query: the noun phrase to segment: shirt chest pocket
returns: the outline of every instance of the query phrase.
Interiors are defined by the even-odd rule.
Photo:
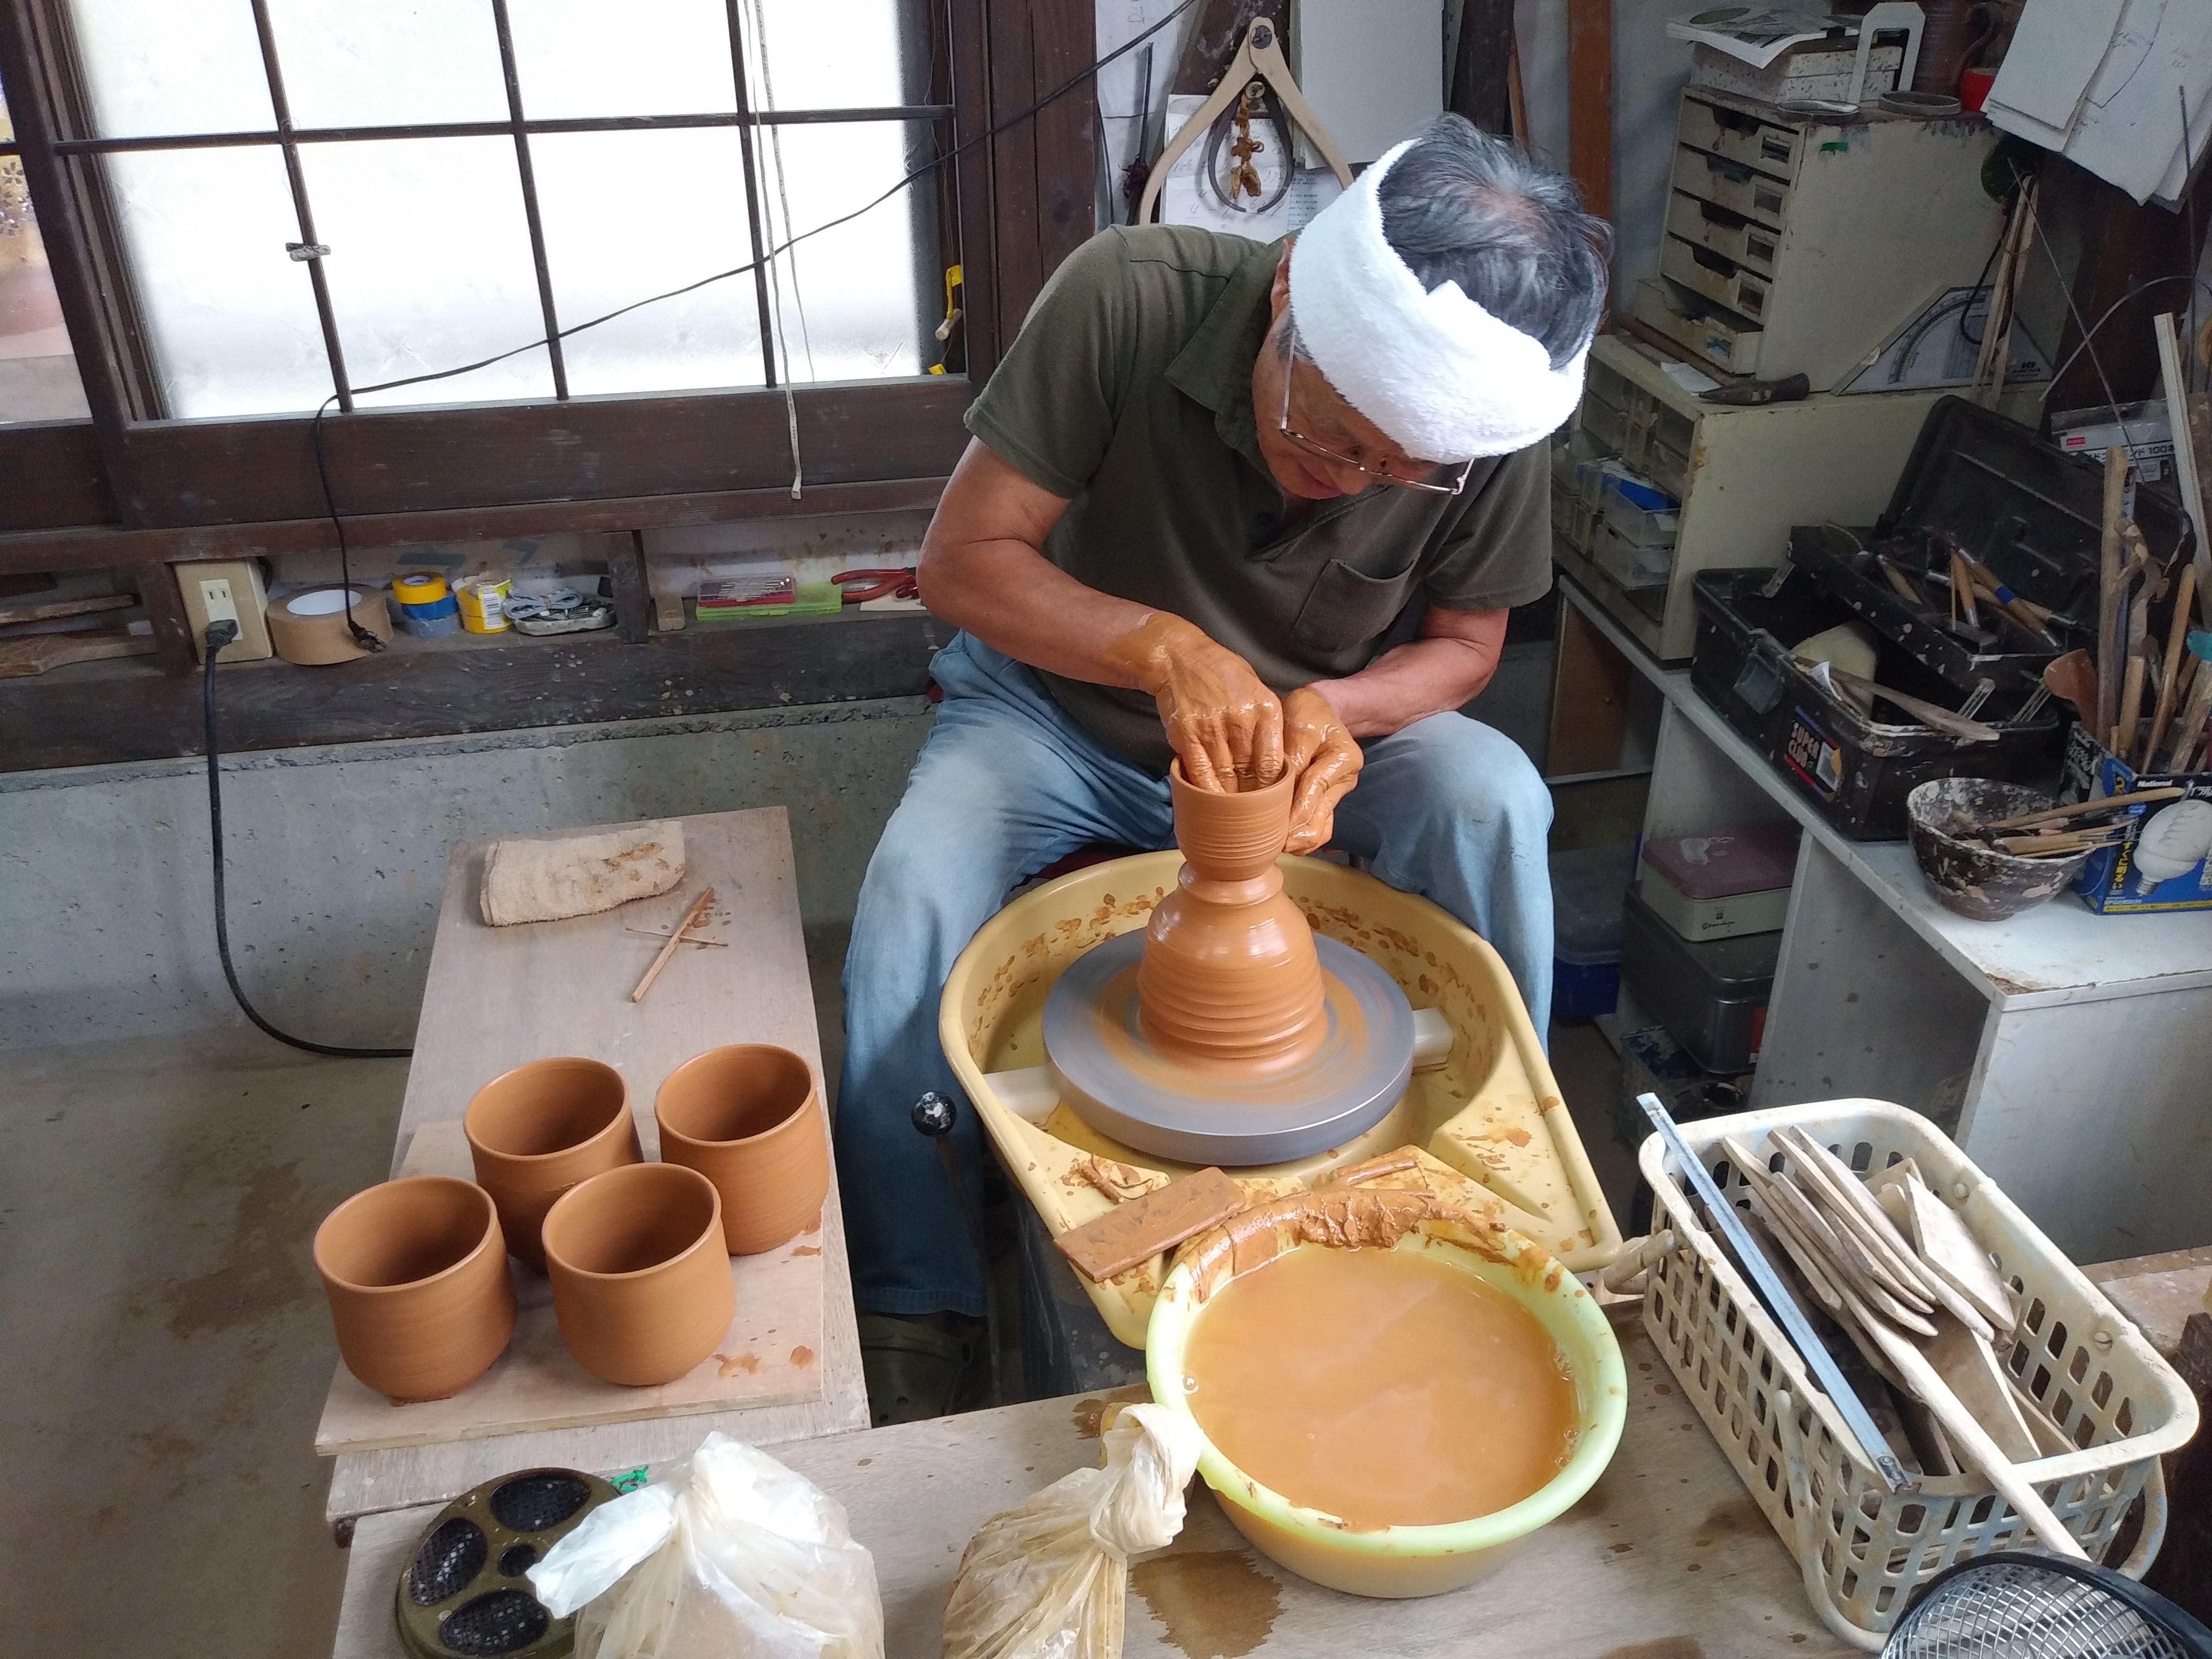
[[[1340,559],[1328,561],[1308,593],[1293,624],[1293,637],[1303,645],[1328,653],[1344,653],[1382,637],[1412,599],[1418,582],[1417,560],[1395,575],[1377,576],[1362,571]]]

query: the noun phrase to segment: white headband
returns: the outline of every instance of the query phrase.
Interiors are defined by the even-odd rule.
[[[1587,347],[1557,371],[1543,343],[1495,318],[1451,282],[1427,293],[1385,238],[1378,191],[1383,177],[1413,140],[1391,149],[1298,233],[1291,256],[1291,299],[1298,339],[1335,391],[1413,458],[1445,463],[1510,453],[1541,440],[1566,422],[1582,395]]]

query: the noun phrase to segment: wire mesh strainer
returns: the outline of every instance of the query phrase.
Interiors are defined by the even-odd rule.
[[[1895,1628],[1881,1651],[1882,1659],[2212,1659],[2212,1631],[2165,1599],[2118,1572],[2017,1552],[2000,1552],[1961,1564],[1935,1578]]]

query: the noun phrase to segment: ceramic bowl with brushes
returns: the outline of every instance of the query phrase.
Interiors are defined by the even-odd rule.
[[[1975,777],[1934,779],[1916,787],[1907,798],[1908,837],[1917,861],[1933,897],[1953,912],[1974,920],[2002,920],[2046,902],[2064,889],[2101,842],[2101,836],[2071,831],[2043,836],[2005,832],[2004,821],[2052,808],[2048,794],[2018,785]],[[2023,842],[2048,839],[2049,849],[2023,850]]]

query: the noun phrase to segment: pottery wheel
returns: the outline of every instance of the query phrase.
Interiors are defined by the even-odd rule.
[[[1315,940],[1324,979],[1327,1031],[1316,1053],[1295,1067],[1254,1079],[1206,1075],[1162,1057],[1150,1043],[1139,1025],[1135,972],[1146,943],[1145,929],[1135,928],[1100,944],[1076,960],[1054,984],[1046,1001],[1042,1030],[1049,1066],[1064,1103],[1097,1132],[1138,1151],[1191,1164],[1248,1168],[1308,1157],[1351,1139],[1383,1117],[1401,1097],[1412,1074],[1413,1015],[1403,991],[1382,969],[1351,946],[1317,934]]]

